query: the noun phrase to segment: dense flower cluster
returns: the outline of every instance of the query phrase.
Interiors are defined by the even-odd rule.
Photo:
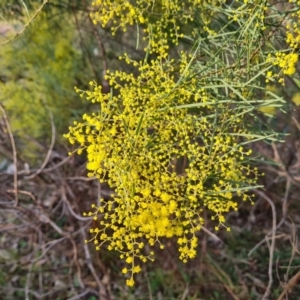
[[[91,101],[100,103],[100,111],[91,115],[83,115],[84,122],[75,124],[67,135],[71,143],[78,142],[81,146],[77,153],[87,150],[89,176],[95,176],[102,181],[106,181],[116,192],[111,201],[105,202],[101,200],[101,207],[97,208],[96,213],[104,213],[104,219],[100,221],[100,229],[92,230],[95,234],[94,240],[95,244],[107,242],[109,249],[117,250],[130,266],[126,270],[137,273],[136,258],[143,260],[152,259],[152,254],[148,255],[142,254],[145,238],[150,245],[160,242],[159,238],[176,236],[179,246],[180,258],[184,261],[196,255],[197,239],[195,235],[203,223],[202,211],[204,207],[210,210],[220,226],[225,220],[224,213],[237,208],[237,204],[232,197],[236,194],[242,195],[246,200],[249,196],[245,193],[256,180],[255,170],[253,179],[245,176],[253,171],[243,163],[251,152],[238,145],[236,141],[239,134],[248,133],[241,126],[241,116],[234,116],[227,105],[217,104],[217,100],[204,89],[198,87],[195,80],[188,80],[192,76],[191,71],[187,71],[189,61],[183,55],[178,77],[171,62],[161,65],[157,60],[145,65],[139,64],[140,75],[136,79],[133,75],[122,72],[109,73],[106,78],[119,93],[115,95],[101,93],[101,88],[91,81],[95,90],[85,92]],[[194,103],[203,108],[192,113],[189,106]],[[132,277],[127,284],[133,284]],[[181,78],[180,84],[176,78]]]
[[[109,250],[116,250],[128,265],[122,272],[132,274],[126,283],[131,287],[134,283],[133,274],[141,271],[139,261],[153,260],[154,253],[145,249],[146,244],[153,246],[157,243],[163,248],[162,238],[176,237],[179,248],[179,258],[185,262],[196,255],[197,241],[196,233],[203,225],[203,209],[208,210],[212,219],[216,221],[216,229],[224,225],[226,212],[237,209],[236,196],[252,200],[248,192],[257,182],[258,170],[249,168],[248,157],[251,153],[244,145],[258,137],[245,124],[244,115],[254,109],[254,84],[249,88],[235,75],[246,76],[245,80],[250,82],[257,78],[259,59],[255,60],[248,56],[248,65],[242,69],[237,66],[245,64],[225,45],[231,37],[224,31],[219,34],[210,26],[210,16],[219,13],[224,1],[202,0],[171,1],[165,0],[154,1],[138,0],[133,3],[125,0],[95,0],[94,5],[99,5],[99,12],[93,14],[94,21],[106,26],[110,21],[113,34],[120,26],[125,31],[128,26],[136,23],[143,27],[149,43],[145,51],[154,55],[152,60],[147,57],[143,62],[133,61],[127,53],[121,58],[136,68],[138,75],[119,71],[106,73],[106,79],[112,88],[110,94],[103,94],[96,82],[90,82],[92,91],[76,91],[100,106],[99,111],[84,115],[81,123],[75,122],[66,136],[72,144],[77,143],[81,146],[76,150],[79,154],[86,150],[88,176],[94,176],[115,190],[111,200],[106,201],[102,199],[99,207],[93,205],[94,211],[86,214],[100,220],[99,228],[90,230],[98,250],[105,242]],[[189,51],[178,51],[176,60],[170,57],[169,43],[176,45],[183,34],[185,25],[193,22],[198,11],[206,37],[215,38],[213,46],[217,54],[208,63],[199,61],[201,42]],[[245,1],[237,6],[236,10],[223,10],[231,22],[236,22],[242,17],[247,19],[246,29],[241,31],[241,36],[245,36],[245,43],[240,47],[248,47],[248,29],[255,30],[264,24],[265,5],[260,1]],[[293,50],[290,54],[280,53],[269,56],[266,62],[269,66],[280,66],[285,74],[293,74],[297,57]],[[252,10],[258,21],[243,14],[246,9]],[[268,80],[273,80],[273,74],[268,66],[264,74]],[[224,47],[225,65],[223,55],[218,61],[219,47]],[[288,34],[289,44],[294,46],[298,41]],[[194,41],[198,31],[191,30],[190,40]],[[228,63],[236,58],[237,63]],[[255,78],[250,80],[251,73]]]
[[[282,69],[284,74],[291,75],[293,75],[296,71],[296,64],[298,60],[298,54],[296,53],[292,53],[288,54],[282,53],[278,52],[280,53],[276,53],[276,61],[275,59],[274,65],[279,65]]]
[[[275,18],[278,22],[284,25],[285,33],[285,41],[288,47],[287,51],[278,50],[272,53],[269,53],[266,62],[271,62],[274,66],[278,66],[281,70],[277,74],[270,72],[267,81],[268,83],[269,78],[273,78],[284,84],[283,76],[288,75],[290,76],[296,73],[296,66],[299,59],[300,43],[300,11],[299,9],[300,1],[289,0],[290,4],[287,11],[283,12],[287,15],[284,17],[279,17]],[[282,16],[283,11],[279,11]],[[277,10],[274,15],[278,14]],[[272,14],[269,16],[272,17]]]
[[[92,14],[95,23],[100,22],[104,28],[111,20],[112,24],[111,28],[113,36],[117,29],[121,28],[126,31],[128,25],[138,24],[143,26],[144,32],[149,42],[147,50],[151,53],[158,53],[166,59],[169,47],[167,43],[172,42],[178,45],[178,39],[184,36],[182,29],[188,23],[193,22],[196,14],[203,22],[202,30],[210,34],[216,33],[209,27],[213,13],[211,6],[220,7],[224,0],[188,0],[184,1],[180,0],[161,0],[157,1],[137,0],[133,5],[127,0],[119,0],[115,1],[107,0],[95,0],[92,4],[99,7],[99,11]],[[188,32],[195,36],[197,32]]]

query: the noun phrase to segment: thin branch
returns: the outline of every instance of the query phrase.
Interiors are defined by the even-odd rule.
[[[93,217],[83,217],[75,213],[71,206],[71,205],[67,199],[66,194],[64,187],[62,187],[62,199],[65,204],[66,204],[69,211],[73,217],[80,221],[84,221],[85,222],[93,219]]]
[[[73,248],[73,259],[77,269],[77,278],[80,286],[83,290],[85,287],[85,286],[82,280],[81,275],[81,269],[78,260],[78,252],[75,241],[74,240],[70,235],[69,238],[69,239],[72,244]]]
[[[86,289],[85,291],[79,294],[67,299],[68,300],[80,300],[81,298],[82,297],[89,293],[95,293],[95,291],[91,289]]]
[[[31,263],[28,271],[27,274],[25,290],[25,298],[26,296],[25,300],[29,300],[30,299],[29,296],[29,291],[31,274],[33,266],[33,264]]]
[[[68,156],[66,157],[60,162],[53,166],[46,168],[42,170],[44,172],[42,173],[50,172],[58,168],[68,162],[72,157],[73,156]],[[28,173],[28,170],[23,170],[18,172],[18,175],[23,175]],[[40,169],[31,169],[31,171],[37,171]]]
[[[108,299],[107,296],[104,285],[103,284],[100,280],[91,261],[91,255],[87,243],[83,243],[85,244],[83,245],[86,258],[86,260],[88,267],[97,283],[99,290],[99,300],[104,300]],[[84,242],[86,239],[86,234],[83,228],[80,229]]]
[[[25,25],[21,31],[16,33],[15,36],[1,43],[0,44],[1,45],[7,44],[8,43],[14,40],[23,33],[26,29],[37,16],[42,10],[45,5],[48,1],[49,0],[44,0],[43,4],[39,7],[33,16]]]
[[[36,200],[34,196],[31,192],[20,190],[13,190],[9,189],[5,192],[10,193],[17,193],[29,196],[35,203]]]
[[[287,177],[286,188],[284,197],[282,201],[282,217],[280,221],[276,226],[276,231],[284,224],[286,220],[287,210],[287,204],[289,196],[291,186],[291,182],[290,178]],[[271,231],[267,233],[266,237],[258,243],[248,252],[248,257],[249,257],[263,244],[268,240],[265,239],[272,234],[272,229]]]
[[[56,131],[53,117],[53,113],[49,110],[50,119],[51,123],[51,129],[52,133],[50,146],[45,159],[43,163],[39,169],[33,174],[29,176],[26,176],[25,179],[27,180],[31,179],[35,177],[42,172],[45,167],[47,164],[51,156],[55,142],[56,135]]]
[[[276,211],[275,206],[272,200],[263,192],[259,190],[254,190],[254,192],[267,201],[271,207],[272,211],[272,226],[271,245],[269,250],[270,254],[269,261],[269,266],[268,270],[269,280],[267,288],[263,296],[262,300],[267,300],[270,293],[272,284],[273,284],[273,277],[272,273],[273,265],[273,261],[275,245],[276,225],[277,221],[276,220]]]
[[[89,51],[86,46],[84,42],[84,39],[82,35],[78,20],[77,16],[77,12],[73,9],[74,19],[75,19],[75,23],[79,36],[81,47],[86,50],[87,58],[88,64],[89,62],[90,67],[93,72],[95,77],[98,78],[97,70],[96,69],[92,61],[92,59]]]
[[[107,80],[105,78],[108,68],[108,62],[107,62],[105,49],[100,35],[89,13],[88,16],[88,17],[95,36],[98,44],[99,49],[101,53],[101,55],[103,66],[103,73],[102,84],[104,94],[109,92],[109,84]],[[82,0],[85,5],[86,7],[87,5],[87,4],[86,0]]]
[[[224,243],[218,236],[213,233],[203,226],[201,226],[201,228],[202,230],[213,238],[215,242],[218,242],[222,244]]]
[[[12,130],[10,126],[6,112],[3,106],[0,103],[0,109],[2,112],[6,125],[11,143],[13,154],[13,163],[15,168],[14,171],[14,190],[16,191],[15,196],[15,201],[14,206],[17,206],[18,204],[18,180],[17,175],[18,177],[17,166],[17,154],[16,147],[13,135]]]
[[[279,297],[278,300],[283,300],[285,295],[290,291],[292,287],[296,285],[298,280],[300,279],[300,271],[294,275],[289,281],[286,286],[284,290]]]

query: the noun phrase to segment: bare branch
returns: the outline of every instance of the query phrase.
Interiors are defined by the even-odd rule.
[[[10,126],[6,112],[2,104],[0,104],[0,109],[2,112],[6,125],[11,143],[13,154],[13,163],[15,168],[14,171],[14,190],[16,191],[15,194],[15,204],[13,205],[17,206],[18,204],[18,191],[17,193],[18,187],[18,183],[17,160],[17,154],[16,147],[13,135],[12,130]]]
[[[263,192],[259,190],[254,190],[254,192],[260,196],[268,202],[271,207],[272,211],[272,222],[271,245],[269,251],[270,255],[269,260],[269,266],[268,270],[269,280],[267,288],[263,296],[262,300],[266,300],[268,297],[271,291],[271,287],[273,283],[273,277],[272,273],[273,265],[273,260],[275,245],[276,225],[277,221],[276,220],[276,211],[275,206],[272,200]]]

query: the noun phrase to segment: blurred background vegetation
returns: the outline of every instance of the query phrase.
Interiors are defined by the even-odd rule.
[[[36,161],[38,148],[36,144],[29,141],[33,139],[49,143],[51,134],[51,120],[49,116],[50,111],[54,117],[54,122],[57,132],[56,138],[60,140],[62,134],[72,120],[78,118],[84,111],[88,110],[88,103],[79,98],[73,89],[75,85],[85,87],[87,82],[93,75],[86,62],[86,55],[80,47],[80,42],[77,35],[73,12],[70,8],[54,4],[45,6],[38,14],[22,34],[8,43],[1,46],[0,56],[1,62],[1,80],[0,84],[1,100],[10,116],[11,124],[19,145],[23,145],[22,159],[31,163]],[[27,4],[17,1],[2,4],[4,15],[2,19],[2,28],[10,26],[0,41],[15,35],[15,31],[19,31],[41,5],[41,1],[31,1]],[[99,66],[95,65],[95,71],[100,73]]]
[[[86,179],[84,157],[68,157],[67,152],[73,150],[62,137],[74,120],[78,120],[83,113],[96,109],[93,105],[75,93],[74,86],[84,90],[89,89],[89,80],[96,80],[108,91],[107,83],[102,78],[107,67],[111,70],[121,69],[130,71],[125,63],[117,59],[121,53],[130,52],[132,58],[143,59],[142,45],[136,50],[136,32],[118,33],[113,39],[108,29],[93,25],[88,14],[94,10],[89,0],[42,1],[26,0],[0,0],[0,103],[4,107],[18,152],[14,153],[6,119],[2,112],[0,122],[0,299],[8,300],[21,299],[84,299],[88,300],[101,299],[183,299],[235,299],[260,299],[269,281],[268,269],[269,257],[268,239],[249,255],[250,251],[268,235],[272,226],[272,210],[268,203],[259,194],[254,206],[249,203],[242,203],[237,211],[226,216],[232,232],[220,231],[217,236],[200,232],[199,256],[187,264],[179,262],[174,244],[166,241],[167,249],[160,252],[154,265],[148,264],[138,278],[138,285],[133,289],[126,287],[116,253],[103,250],[95,253],[93,245],[83,243],[88,236],[88,230],[93,224],[93,220],[85,220],[80,216],[101,196],[108,198],[112,191],[94,180]],[[265,165],[260,160],[259,167],[266,175],[260,181],[265,185],[267,196],[272,199],[276,208],[278,225],[273,270],[273,287],[269,299],[300,299],[299,205],[300,185],[300,110],[295,104],[299,104],[299,62],[295,79],[287,78],[285,88],[268,84],[267,88],[287,100],[284,109],[287,114],[273,108],[266,109],[265,121],[276,131],[287,134],[282,143],[268,145],[261,143],[252,146],[255,152],[274,165]],[[17,156],[18,181],[15,186],[12,169],[14,154]],[[17,193],[19,206],[11,207]],[[206,227],[212,229],[208,219]]]

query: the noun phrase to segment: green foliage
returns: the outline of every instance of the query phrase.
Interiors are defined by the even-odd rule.
[[[87,105],[77,99],[73,86],[86,80],[85,73],[90,77],[89,72],[82,72],[84,65],[84,60],[75,39],[75,28],[67,14],[59,11],[52,11],[51,15],[41,11],[31,24],[20,36],[9,43],[1,46],[0,57],[2,65],[0,76],[1,101],[4,105],[10,118],[13,131],[17,135],[19,144],[27,144],[26,137],[30,136],[37,139],[50,137],[51,133],[51,120],[49,116],[49,110],[54,116],[54,122],[58,133],[62,133],[69,120],[86,109]],[[32,143],[30,149],[26,148],[22,153],[24,158],[34,158],[37,152]]]

